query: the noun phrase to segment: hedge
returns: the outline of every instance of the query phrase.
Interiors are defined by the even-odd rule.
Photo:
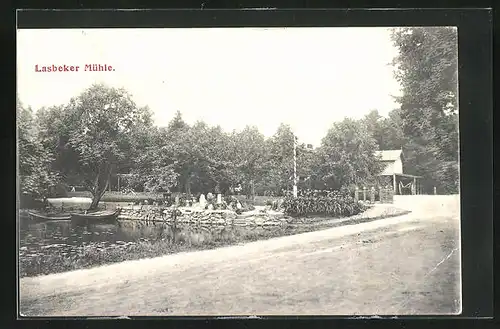
[[[106,192],[103,196],[100,201],[107,202],[132,202],[146,200],[146,199],[156,201],[163,200],[163,195],[156,193],[147,193],[143,192],[134,194],[124,194],[120,192]],[[68,192],[68,197],[92,197],[91,192],[82,191],[77,192]]]
[[[358,214],[366,209],[365,206],[350,196],[344,195],[336,195],[334,196],[317,196],[299,197],[295,198],[291,197],[286,197],[283,203],[283,207],[286,214],[295,217],[313,215],[320,216],[343,217],[352,216]]]

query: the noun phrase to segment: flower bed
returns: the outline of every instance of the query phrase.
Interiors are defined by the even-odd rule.
[[[366,209],[366,206],[352,198],[351,196],[339,194],[334,194],[327,196],[306,196],[294,198],[292,197],[286,197],[283,203],[283,207],[286,214],[294,217],[305,216],[317,216],[344,217],[352,216],[360,213]]]

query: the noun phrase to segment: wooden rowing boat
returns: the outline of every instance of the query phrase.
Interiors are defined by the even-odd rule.
[[[45,214],[33,212],[28,212],[28,218],[31,220],[43,221],[52,220],[70,220],[72,215],[68,214],[55,214],[45,213]]]
[[[72,213],[71,215],[71,219],[72,221],[83,222],[104,222],[115,221],[117,218],[119,214],[119,209],[115,210],[111,211],[107,210],[91,212],[86,213],[82,214]]]

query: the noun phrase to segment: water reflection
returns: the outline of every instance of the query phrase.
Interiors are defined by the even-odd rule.
[[[227,226],[198,226],[192,225],[174,226],[161,222],[148,223],[139,221],[120,221],[115,224],[91,224],[84,226],[75,225],[68,221],[33,222],[28,220],[20,220],[20,254],[21,260],[36,256],[57,254],[66,255],[77,255],[87,245],[97,245],[101,248],[111,248],[129,243],[133,243],[144,240],[154,241],[159,240],[166,240],[174,243],[200,245],[208,241],[227,241],[242,233],[248,234],[248,231],[263,230],[262,228],[255,228]]]

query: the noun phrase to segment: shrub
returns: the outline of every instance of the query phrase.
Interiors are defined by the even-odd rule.
[[[284,199],[283,206],[286,214],[297,217],[298,216],[317,215],[321,216],[344,217],[355,215],[366,209],[361,203],[354,200],[351,196],[342,194],[339,192],[333,192],[326,196],[302,196],[295,198],[291,197],[287,197]]]
[[[179,195],[179,206],[184,207],[189,206],[192,199],[189,195],[183,193]]]
[[[236,197],[232,196],[226,196],[225,198],[224,196],[223,202],[226,206],[226,209],[230,209],[237,210],[238,208],[238,204],[239,202],[241,206],[241,203]]]
[[[215,198],[211,198],[213,199],[207,200],[207,205],[206,203],[205,209],[208,209],[210,205],[212,209],[215,210],[224,210],[228,209],[229,206],[225,200],[224,198],[221,203],[217,203],[217,201]]]
[[[250,202],[246,201],[240,201],[242,208],[242,212],[252,211],[256,209],[255,208],[254,205]]]
[[[227,195],[223,197],[224,202],[228,205],[230,205],[236,202],[237,198],[233,196],[229,195]]]
[[[271,209],[274,211],[278,211],[282,209],[283,207],[283,200],[285,199],[276,199],[271,202]]]
[[[223,202],[219,204],[215,203],[214,206],[214,210],[226,210],[228,207],[226,203],[224,202],[226,201],[221,201]]]

